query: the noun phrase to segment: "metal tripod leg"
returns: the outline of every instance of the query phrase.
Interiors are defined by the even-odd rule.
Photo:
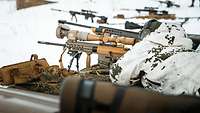
[[[73,56],[71,60],[69,65],[68,66],[68,72],[70,70],[74,59],[75,57],[77,59],[77,63],[76,68],[77,66],[77,71],[79,71],[79,62],[78,62],[82,53],[81,51],[81,53],[77,52],[73,55]]]
[[[71,60],[70,59],[70,64],[68,66],[68,73],[70,71],[73,61],[75,57],[73,56]]]

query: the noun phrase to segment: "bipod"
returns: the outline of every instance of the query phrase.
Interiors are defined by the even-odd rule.
[[[68,73],[70,71],[74,58],[78,59],[77,60],[77,64],[76,65],[78,73],[79,71],[79,60],[82,53],[83,52],[74,51],[70,51],[67,53],[71,55],[69,56],[72,56],[72,60],[71,58],[69,65],[68,66]]]

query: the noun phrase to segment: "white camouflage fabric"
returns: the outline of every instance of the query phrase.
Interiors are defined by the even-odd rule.
[[[117,62],[111,66],[110,77],[113,83],[120,85],[130,85],[128,86],[134,85],[140,80],[143,87],[161,92],[167,94],[196,94],[198,90],[200,83],[197,81],[200,81],[200,77],[198,77],[200,71],[198,71],[200,63],[196,62],[200,60],[200,55],[192,49],[192,40],[188,39],[186,34],[184,30],[180,25],[169,23],[162,23],[156,30],[145,37],[142,41],[138,43],[134,46],[121,58]],[[193,74],[194,69],[198,70],[194,73]],[[181,62],[185,63],[185,65],[182,65]],[[180,84],[172,85],[176,83]],[[186,83],[188,85],[182,85]],[[196,80],[195,82],[192,80]]]
[[[200,90],[200,53],[194,52],[183,52],[174,55],[165,60],[164,62],[160,64],[152,71],[145,76],[144,75],[143,82],[142,80],[144,86],[153,90],[166,94],[171,94],[175,95],[186,94],[199,96]],[[151,82],[147,81],[149,80],[153,82]]]

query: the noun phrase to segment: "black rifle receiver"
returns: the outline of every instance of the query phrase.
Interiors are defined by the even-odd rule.
[[[144,27],[139,25],[139,24],[132,22],[126,21],[125,24],[125,29],[142,29]]]

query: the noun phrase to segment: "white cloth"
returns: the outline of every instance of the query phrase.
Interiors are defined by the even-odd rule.
[[[191,39],[188,39],[184,29],[179,25],[167,23],[162,23],[159,28],[154,31],[156,32],[153,32],[144,39],[145,40],[147,40],[153,43],[155,43],[159,44],[163,46],[172,47],[177,47],[188,48],[188,49],[192,48],[192,43]]]
[[[140,63],[144,61],[146,58],[148,54],[148,51],[153,47],[157,45],[155,44],[145,40],[136,44],[123,56],[114,64],[112,66],[110,72],[110,78],[113,83],[121,85],[130,85],[130,79],[138,76],[135,76],[139,74],[139,71]]]
[[[183,28],[179,25],[172,24],[168,23],[162,23],[155,31],[148,35],[140,42],[133,46],[130,51],[129,51],[121,58],[114,64],[111,66],[110,75],[111,81],[116,84],[121,85],[132,85],[138,80],[134,78],[138,78],[140,72],[143,71],[147,74],[154,70],[154,68],[170,56],[179,52],[186,51],[190,50],[192,47],[192,40],[188,39],[186,34]]]
[[[142,82],[144,86],[156,91],[166,94],[180,95],[181,94],[198,95],[199,97],[200,89],[200,53],[194,52],[183,52],[172,56],[167,59],[162,63],[157,66],[153,71],[149,73],[143,78],[143,82]],[[161,85],[156,85],[153,83],[157,83]],[[149,80],[151,81],[153,82],[149,82]]]

